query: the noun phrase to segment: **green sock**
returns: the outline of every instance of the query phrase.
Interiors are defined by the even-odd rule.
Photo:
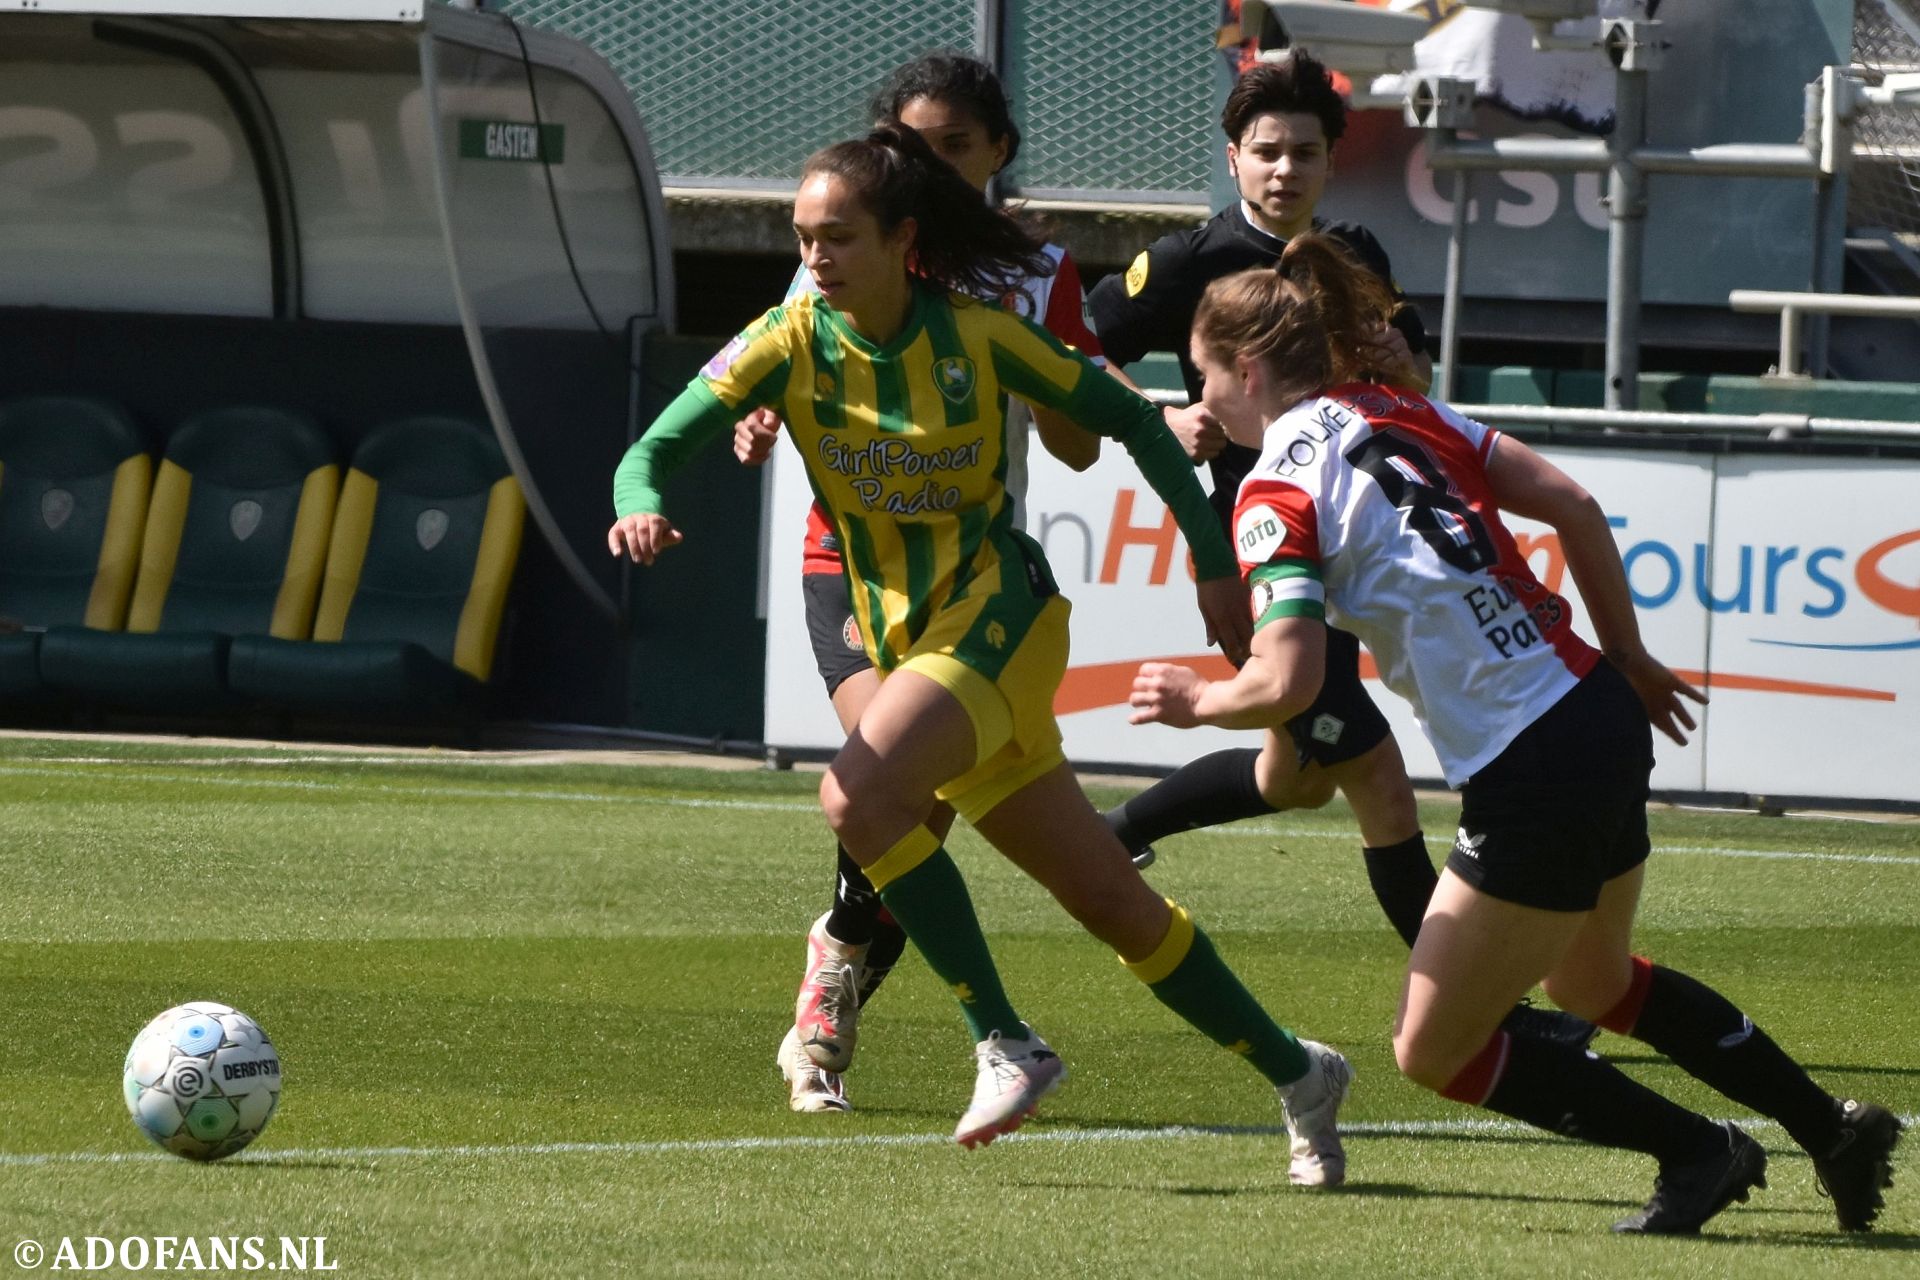
[[[1170,974],[1148,987],[1158,1000],[1215,1042],[1240,1055],[1276,1086],[1292,1084],[1308,1071],[1309,1058],[1292,1031],[1277,1024],[1218,955],[1207,935],[1195,926],[1191,946]]]
[[[1021,1021],[1007,999],[976,916],[964,880],[943,847],[880,890],[881,899],[937,975],[946,982],[960,1000],[962,1012],[976,1041],[985,1041],[994,1030],[1015,1038],[1023,1032]]]

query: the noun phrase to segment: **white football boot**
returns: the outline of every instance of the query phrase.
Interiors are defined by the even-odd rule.
[[[803,1050],[815,1065],[828,1072],[843,1073],[849,1068],[855,1047],[859,1009],[858,992],[867,946],[840,943],[826,932],[827,915],[822,915],[809,930],[807,967],[796,1001],[795,1023]]]
[[[1039,1101],[1061,1084],[1068,1076],[1064,1061],[1029,1027],[1022,1023],[1025,1039],[1008,1038],[997,1030],[976,1046],[977,1078],[971,1102],[955,1130],[955,1141],[969,1149],[989,1144],[997,1137],[1014,1131],[1036,1111]]]
[[[1309,1070],[1300,1080],[1279,1089],[1290,1142],[1289,1180],[1297,1186],[1334,1187],[1344,1182],[1346,1170],[1345,1152],[1336,1127],[1336,1113],[1349,1092],[1355,1074],[1349,1062],[1334,1049],[1304,1038],[1300,1043],[1309,1056]]]
[[[802,1049],[797,1028],[790,1028],[782,1042],[778,1054],[779,1068],[790,1089],[789,1105],[793,1111],[802,1113],[843,1112],[852,1110],[840,1074],[820,1069]]]

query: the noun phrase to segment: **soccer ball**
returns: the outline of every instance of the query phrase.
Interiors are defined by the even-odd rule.
[[[261,1133],[278,1104],[282,1072],[276,1050],[256,1021],[226,1005],[212,1002],[195,1002],[172,1008],[152,1020],[136,1037],[126,1057],[123,1074],[123,1095],[135,1123],[156,1143],[174,1154],[198,1161],[217,1160],[243,1149]]]

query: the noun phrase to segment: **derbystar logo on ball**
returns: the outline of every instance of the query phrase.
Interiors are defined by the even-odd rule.
[[[124,1063],[123,1090],[128,1109],[139,1128],[158,1145],[178,1156],[203,1161],[220,1159],[242,1149],[259,1136],[276,1109],[281,1087],[281,1063],[273,1045],[256,1021],[225,1004],[196,1001],[170,1009],[153,1019],[135,1038]]]

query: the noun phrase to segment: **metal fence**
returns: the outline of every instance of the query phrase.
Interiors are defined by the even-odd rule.
[[[1905,236],[1920,236],[1920,112],[1897,108],[1877,108],[1864,111],[1855,124],[1855,165],[1850,175],[1848,222],[1851,227],[1884,229]],[[1856,0],[1852,58],[1856,64],[1880,73],[1920,72],[1920,4],[1913,0]]]
[[[1030,195],[1115,197],[1150,201],[1205,203],[1217,127],[1214,104],[1214,37],[1220,9],[1214,0],[1024,0],[1010,7],[1013,20],[1006,29],[1007,81],[1026,138],[1009,185]]]
[[[981,51],[998,28],[1001,67],[1027,141],[1004,186],[1024,193],[1204,204],[1208,182],[1216,0],[838,0],[828,5],[782,0],[740,0],[723,6],[694,0],[514,0],[497,6],[522,21],[582,38],[609,60],[631,89],[669,185],[744,188],[790,188],[801,162],[814,148],[865,127],[864,101],[894,65],[933,48]]]

